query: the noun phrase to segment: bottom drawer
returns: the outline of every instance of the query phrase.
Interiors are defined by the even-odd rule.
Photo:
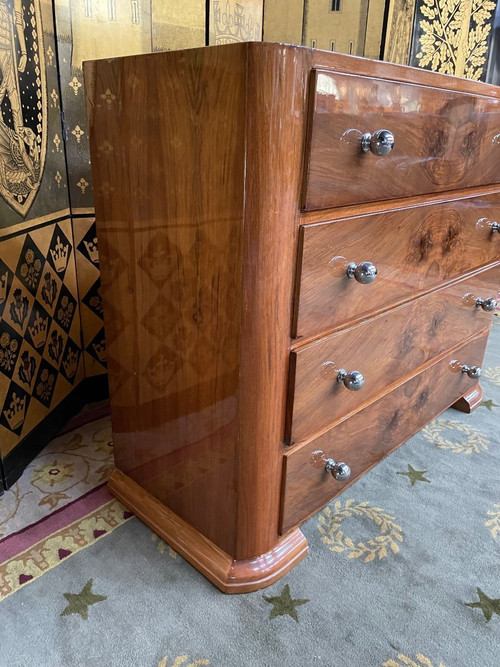
[[[482,362],[487,339],[485,334],[451,353],[390,393],[336,426],[311,442],[295,448],[284,455],[282,504],[280,529],[283,534],[322,507],[346,487],[346,482],[338,482],[326,471],[322,456],[347,463],[352,471],[349,484],[469,391],[478,382],[459,371],[450,362],[457,359],[461,364],[476,365]]]

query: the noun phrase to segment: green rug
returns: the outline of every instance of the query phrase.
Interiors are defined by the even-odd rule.
[[[500,318],[496,315],[483,368],[484,402],[471,416],[449,409],[303,525],[311,554],[281,580],[263,591],[237,596],[224,596],[136,518],[129,518],[120,505],[103,496],[99,512],[108,507],[106,518],[85,516],[92,540],[80,536],[82,517],[66,528],[72,546],[57,563],[7,593],[6,580],[12,585],[22,579],[22,552],[0,582],[5,597],[0,604],[0,666],[72,667],[85,666],[193,667],[200,665],[231,667],[301,666],[366,667],[500,667]],[[41,568],[45,555],[31,551],[30,558]]]

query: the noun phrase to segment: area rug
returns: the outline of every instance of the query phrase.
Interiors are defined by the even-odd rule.
[[[56,511],[60,510],[107,481],[113,468],[113,455],[110,418],[103,418],[86,424],[53,440],[25,470],[21,477],[0,499],[0,540],[11,534],[18,532],[34,524]]]
[[[311,553],[285,577],[263,591],[237,596],[224,596],[140,521],[133,517],[99,485],[30,526],[7,536],[0,543],[0,642],[0,664],[8,666],[73,667],[98,664],[108,666],[194,667],[202,664],[226,667],[325,666],[331,667],[496,667],[500,666],[500,321],[496,316],[480,380],[484,391],[483,403],[471,416],[449,409],[302,525]],[[40,537],[27,546],[22,540],[38,526]],[[53,539],[52,552],[41,548]]]

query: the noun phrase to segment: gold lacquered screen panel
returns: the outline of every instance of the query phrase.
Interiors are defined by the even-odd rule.
[[[242,0],[238,2],[234,0],[210,0],[209,27],[209,44],[211,45],[250,41],[261,41],[263,30],[263,0]]]
[[[106,358],[100,278],[98,245],[95,221],[95,217],[73,217],[73,227],[75,247],[75,257],[80,299],[80,309],[82,332],[82,340],[85,376],[90,377],[106,372]]]
[[[385,40],[385,45],[383,59],[390,62],[406,65],[409,63],[411,47],[416,0],[390,0]]]
[[[30,435],[79,384],[84,375],[80,339],[80,321],[76,280],[74,243],[69,212],[69,202],[62,128],[58,74],[52,8],[52,3],[46,0],[14,0],[10,3],[0,1],[0,66],[2,77],[2,95],[0,102],[0,456],[4,457],[20,443],[41,447],[39,434],[32,442]]]
[[[71,221],[67,218],[0,241],[0,434],[1,452],[4,456],[37,425],[74,389],[83,377],[83,365],[80,341],[80,322],[74,248]]]
[[[264,7],[264,40],[298,44],[321,49],[379,59],[384,22],[386,0],[307,0],[295,0],[285,3],[280,0],[266,0]]]
[[[415,18],[411,63],[414,66],[477,80],[483,80],[485,76],[493,16],[497,2],[490,0],[418,0]]]
[[[55,212],[69,207],[66,179],[66,167],[61,133],[59,89],[51,6],[50,2],[16,0],[12,3],[0,2],[0,69],[2,81],[0,101],[0,229],[12,232]]]
[[[184,0],[180,2],[167,2],[156,0],[146,3],[127,0],[112,0],[108,2],[56,0],[55,4],[62,102],[65,121],[67,142],[68,178],[73,210],[90,213],[93,207],[92,186],[83,82],[82,62],[88,60],[201,46],[205,46],[205,28],[206,16],[204,0]]]
[[[263,37],[264,41],[277,42],[300,45],[302,42],[303,18],[304,14],[304,4],[303,0],[290,0],[285,3],[281,0],[266,0],[264,6]]]

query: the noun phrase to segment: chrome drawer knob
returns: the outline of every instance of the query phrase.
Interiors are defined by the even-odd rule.
[[[352,391],[357,391],[361,389],[364,385],[365,379],[361,372],[354,370],[349,372],[344,369],[339,369],[337,377],[337,382],[343,382],[344,386],[348,389]]]
[[[462,364],[459,360],[452,360],[450,363],[451,370],[454,372],[460,372],[468,375],[472,379],[478,379],[482,376],[482,371],[480,367],[475,365],[470,366],[466,364]]]
[[[348,266],[346,272],[347,277],[352,278],[354,277],[357,282],[364,284],[370,284],[377,278],[377,269],[375,265],[370,262],[362,262],[358,264],[352,261]]]
[[[333,459],[330,458],[325,461],[325,470],[331,473],[334,478],[339,481],[346,481],[350,478],[351,474],[351,469],[346,463],[342,462],[337,462]]]
[[[491,312],[495,310],[497,306],[497,301],[494,297],[489,297],[485,298],[477,297],[472,293],[466,293],[463,298],[464,303],[468,306],[474,307],[478,309],[480,308],[487,312]]]
[[[481,218],[477,221],[476,226],[481,229],[489,229],[493,233],[497,232],[500,233],[500,223],[496,221],[489,220],[488,218]]]
[[[395,141],[394,136],[389,130],[382,129],[372,133],[364,133],[361,138],[361,148],[364,153],[369,151],[378,156],[384,156],[391,152],[394,146]]]
[[[477,308],[481,308],[487,312],[491,312],[495,310],[497,306],[497,302],[494,298],[490,297],[485,299],[478,297],[475,302]]]
[[[479,379],[481,376],[482,372],[480,367],[474,365],[470,367],[464,364],[461,368],[461,372],[467,374],[469,378],[475,379]]]

